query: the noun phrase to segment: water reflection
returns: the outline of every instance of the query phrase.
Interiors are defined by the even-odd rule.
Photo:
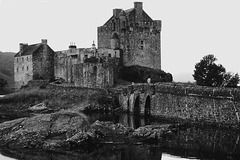
[[[104,146],[100,148],[95,150],[90,153],[78,151],[74,152],[75,151],[56,152],[44,151],[33,151],[35,152],[28,150],[11,150],[5,151],[8,153],[7,154],[3,152],[2,153],[9,157],[20,160],[20,159],[29,160],[61,160],[65,159],[72,160],[80,160],[78,159],[85,160],[161,160],[162,158],[162,152],[160,148],[159,147],[155,147],[143,145],[139,146],[131,145],[133,146],[117,145],[104,145]]]
[[[225,130],[206,128],[199,128],[194,127],[190,128],[182,128],[176,131],[175,136],[167,138],[165,144],[158,144],[161,146],[141,145],[132,145],[128,146],[124,145],[104,145],[93,151],[86,152],[76,151],[60,151],[56,152],[48,151],[36,151],[8,150],[0,150],[1,154],[10,157],[17,159],[46,160],[61,160],[59,159],[77,160],[81,159],[86,160],[152,160],[176,160],[191,159],[214,160],[224,160],[228,159],[232,160],[239,159],[240,155],[240,136],[239,131]],[[170,123],[166,120],[162,119],[155,119],[152,117],[148,117],[125,114],[120,115],[98,114],[89,115],[89,122],[92,123],[97,120],[104,121],[112,121],[115,123],[121,123],[129,127],[136,128],[150,124],[161,124]]]
[[[96,120],[105,121],[111,121],[115,123],[120,123],[128,127],[135,128],[136,130],[136,128],[148,125],[155,123],[153,122],[157,123],[157,120],[154,120],[154,118],[150,116],[146,116],[131,114],[127,114],[125,113],[120,115],[102,114],[92,114],[88,115],[89,119],[89,122],[92,123],[96,121]]]

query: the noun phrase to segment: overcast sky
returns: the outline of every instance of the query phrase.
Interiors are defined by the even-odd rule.
[[[162,20],[162,69],[175,75],[183,73],[193,73],[195,63],[199,62],[203,56],[211,53],[215,55],[218,59],[217,63],[221,63],[228,71],[236,72],[240,73],[240,1],[238,0],[141,0],[145,11],[155,20]],[[19,43],[39,43],[43,38],[48,39],[48,43],[54,51],[67,49],[70,42],[75,42],[78,47],[90,47],[93,40],[97,42],[97,27],[103,25],[112,15],[112,9],[117,8],[128,9],[133,7],[134,0],[0,0],[0,51],[7,51],[18,52],[19,48]]]

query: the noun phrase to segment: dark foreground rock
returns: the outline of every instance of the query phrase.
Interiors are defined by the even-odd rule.
[[[88,123],[87,119],[84,114],[68,111],[62,111],[57,113],[47,114],[42,114],[29,118],[23,118],[5,122],[0,124],[0,146],[12,148],[46,149],[57,149],[61,148],[70,149],[74,148],[81,149],[87,149],[91,148],[96,147],[100,144],[106,143],[111,144],[123,144],[136,143],[147,140],[152,140],[155,142],[157,142],[166,136],[172,133],[170,125],[158,126],[148,126],[139,128],[135,130],[131,128],[126,127],[121,124],[114,124],[111,122],[103,122],[97,121],[91,125]]]

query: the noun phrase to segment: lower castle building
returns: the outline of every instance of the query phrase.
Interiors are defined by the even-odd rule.
[[[15,55],[14,62],[14,74],[15,88],[19,88],[23,86],[27,85],[30,80],[39,80],[37,79],[50,80],[50,81],[54,80],[54,51],[48,46],[47,41],[48,40],[44,39],[40,43],[29,45],[26,43],[20,43],[20,48],[19,52]]]
[[[94,43],[91,48],[78,48],[74,45],[70,45],[68,50],[61,51],[55,52],[55,66],[54,64],[55,77],[62,78],[68,83],[72,83],[76,86],[100,88],[110,87],[114,85],[114,81],[116,80],[117,76],[118,65],[120,64],[120,54],[119,50],[113,50],[107,49],[97,50]]]

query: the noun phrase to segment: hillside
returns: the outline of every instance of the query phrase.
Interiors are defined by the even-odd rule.
[[[9,52],[1,52],[0,50],[0,78],[2,78],[6,80],[7,80],[8,84],[13,84],[14,80],[14,57],[15,53]]]

